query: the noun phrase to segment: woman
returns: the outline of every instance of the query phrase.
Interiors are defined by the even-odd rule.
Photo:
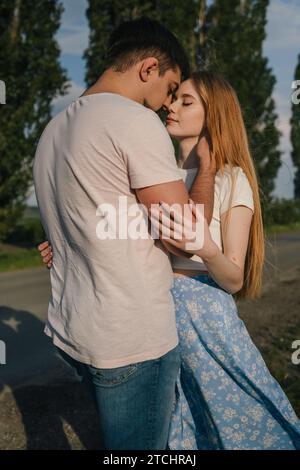
[[[199,164],[196,148],[200,135],[206,135],[211,145],[211,157],[216,166],[213,216],[205,237],[218,247],[216,255],[206,262],[195,256],[189,259],[172,254],[174,277],[172,292],[175,304],[182,362],[176,385],[176,398],[170,425],[168,445],[170,449],[300,449],[300,423],[282,389],[269,372],[259,352],[251,340],[243,322],[238,316],[233,296],[254,298],[260,294],[264,252],[264,238],[257,180],[239,104],[234,91],[224,79],[206,72],[192,74],[191,78],[182,83],[170,108],[167,120],[167,129],[170,135],[179,142],[178,163],[188,190],[191,186]],[[51,248],[47,241],[39,246],[46,263],[51,267]],[[175,213],[170,243],[176,248],[175,232],[179,227]],[[171,215],[167,207],[163,205],[166,215]],[[162,231],[165,224],[157,220]],[[193,213],[197,214],[192,204]]]

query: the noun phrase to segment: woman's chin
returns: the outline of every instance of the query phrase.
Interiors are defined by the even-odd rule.
[[[184,136],[180,135],[177,134],[172,132],[171,130],[167,129],[169,136],[174,140],[178,142],[179,142],[184,139]]]
[[[167,125],[166,128],[167,131],[171,138],[173,138],[175,140],[180,140],[181,138],[181,136],[176,133],[172,127],[172,126]]]

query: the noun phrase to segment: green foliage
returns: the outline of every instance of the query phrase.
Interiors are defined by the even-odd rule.
[[[17,224],[15,226],[13,230],[7,238],[5,242],[28,247],[36,246],[40,243],[47,238],[42,225],[40,219],[35,217],[27,217],[29,218],[24,218]]]
[[[293,163],[296,168],[296,173],[294,179],[294,194],[295,198],[300,199],[300,103],[293,102],[292,107],[292,115],[290,123],[291,125],[291,137],[292,151],[291,156]],[[298,59],[298,63],[295,72],[295,80],[300,81],[300,53]],[[298,90],[297,93],[297,102],[299,99],[300,95]],[[296,88],[299,90],[299,84]]]
[[[274,188],[274,182],[280,166],[280,152],[278,148],[280,133],[276,127],[276,118],[275,105],[272,94],[276,80],[268,63],[262,52],[263,42],[265,38],[266,16],[269,0],[215,0],[207,12],[206,23],[205,57],[208,62],[210,68],[216,70],[227,78],[237,93],[243,112],[252,152],[263,193],[268,197]]]
[[[300,222],[300,200],[290,200],[277,198],[267,204],[264,209],[264,223],[266,226],[279,225],[284,225],[295,224]]]
[[[104,62],[107,42],[112,31],[123,21],[134,19],[140,16],[145,15],[161,22],[173,32],[178,38],[191,56],[194,54],[193,45],[193,32],[197,11],[197,2],[193,1],[188,2],[184,2],[176,0],[101,0],[89,0],[88,4],[87,15],[90,28],[89,45],[84,54],[86,61],[86,80],[88,85],[93,84],[104,71]]]
[[[43,263],[41,259],[40,252],[35,248],[25,248],[17,247],[12,245],[0,244],[0,272],[10,271],[27,268],[34,267],[42,267]]]
[[[32,182],[32,164],[37,143],[44,128],[51,118],[51,102],[54,97],[66,91],[66,75],[59,62],[59,48],[54,36],[59,28],[62,9],[61,4],[56,0],[25,1],[17,0],[2,0],[0,4],[0,62],[1,78],[6,84],[6,104],[1,106],[0,125],[0,240],[4,240],[13,230],[22,215],[27,192]]]

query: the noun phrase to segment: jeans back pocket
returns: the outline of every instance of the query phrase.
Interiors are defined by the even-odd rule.
[[[93,381],[95,385],[106,386],[114,386],[119,385],[126,382],[128,378],[136,372],[138,368],[138,363],[124,366],[110,369],[97,368],[93,366],[87,366],[90,373],[93,377]]]

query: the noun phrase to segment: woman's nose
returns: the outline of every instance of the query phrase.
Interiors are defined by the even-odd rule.
[[[174,112],[174,103],[171,101],[170,101],[167,107],[167,110],[170,114],[170,112]]]

